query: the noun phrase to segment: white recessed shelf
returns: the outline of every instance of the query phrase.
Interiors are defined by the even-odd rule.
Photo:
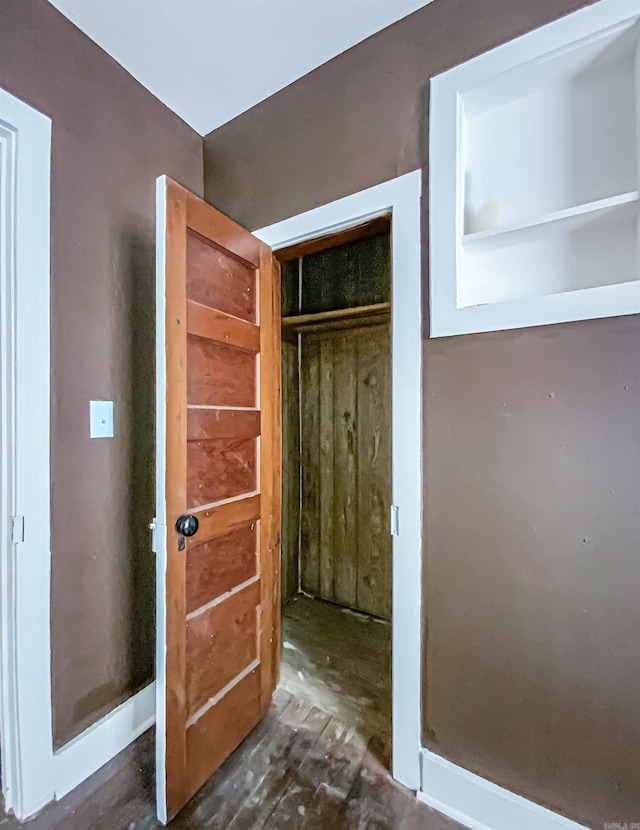
[[[521,327],[640,312],[639,245],[640,195],[639,190],[640,0],[608,0],[582,10],[432,79],[430,138],[431,336],[438,336]]]
[[[630,192],[542,215],[528,221],[493,227],[483,231],[463,235],[462,243],[466,250],[480,250],[492,247],[514,244],[538,238],[547,233],[566,233],[589,225],[600,220],[614,222],[620,219],[631,217],[637,217],[640,199],[640,191]]]

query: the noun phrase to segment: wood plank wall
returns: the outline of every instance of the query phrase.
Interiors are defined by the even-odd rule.
[[[283,602],[295,595],[299,589],[299,542],[300,520],[300,429],[298,345],[298,334],[293,334],[291,338],[282,340],[282,396],[283,418],[282,423],[283,437],[283,496],[281,589]]]
[[[384,224],[370,227],[365,234],[332,248],[321,244],[316,250],[296,250],[282,262],[282,310],[284,318],[300,315],[318,315],[324,321],[310,326],[311,318],[296,331],[285,327],[283,341],[283,477],[282,594],[284,602],[300,589],[312,595],[386,618],[391,615],[391,539],[389,535],[389,511],[391,496],[391,440],[390,331],[387,314],[374,319],[363,316],[337,324],[326,318],[326,312],[388,303],[390,298],[390,252],[389,217]]]
[[[389,512],[391,496],[391,423],[390,332],[388,323],[344,330],[309,333],[301,335],[301,391],[302,501],[301,516],[300,581],[302,590],[312,595],[388,619],[391,614],[391,538],[389,534]]]

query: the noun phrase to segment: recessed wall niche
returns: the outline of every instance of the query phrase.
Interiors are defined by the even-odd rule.
[[[455,68],[432,80],[430,136],[431,199],[431,336],[512,328],[640,312],[639,252],[638,109],[640,82],[640,2],[604,2],[576,13]]]

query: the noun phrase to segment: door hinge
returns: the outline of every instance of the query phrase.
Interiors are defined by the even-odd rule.
[[[24,516],[11,516],[11,543],[16,544],[24,542]]]
[[[393,536],[399,536],[399,522],[398,515],[399,511],[397,505],[391,505],[390,510],[390,534]]]
[[[151,549],[152,553],[157,554],[157,524],[155,518],[150,524],[149,527],[151,531]]]

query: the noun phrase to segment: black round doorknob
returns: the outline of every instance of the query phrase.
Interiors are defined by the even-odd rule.
[[[191,537],[195,535],[199,527],[199,521],[197,517],[192,515],[180,515],[176,521],[175,526],[175,531],[185,537]]]

